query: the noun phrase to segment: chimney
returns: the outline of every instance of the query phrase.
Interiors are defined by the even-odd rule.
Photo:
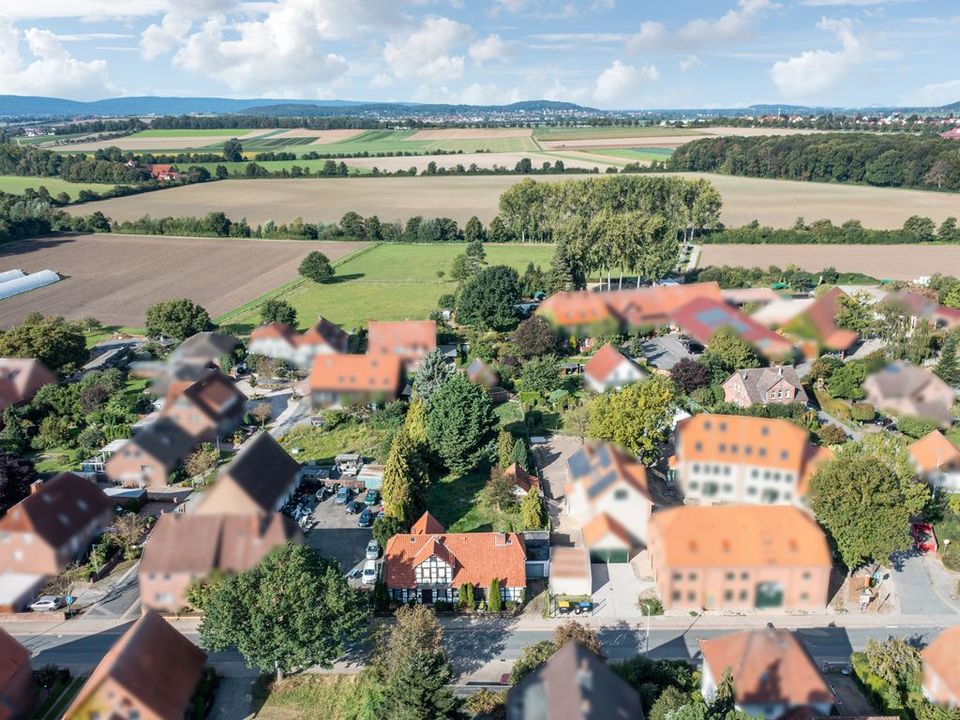
[[[783,367],[782,365],[777,367],[778,372],[778,376],[782,377],[783,375]]]

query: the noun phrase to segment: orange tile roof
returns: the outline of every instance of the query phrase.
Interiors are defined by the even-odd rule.
[[[581,578],[589,579],[591,575],[589,552],[585,547],[552,546],[550,552],[550,577]]]
[[[943,630],[922,652],[922,659],[925,666],[929,666],[949,689],[951,694],[955,696],[960,696],[960,624]]]
[[[817,335],[817,339],[822,345],[831,350],[844,351],[850,348],[858,339],[858,332],[838,327],[835,321],[840,305],[840,298],[847,295],[840,287],[833,287],[818,298],[797,317],[787,324],[785,329],[789,332],[790,326],[800,327],[804,318],[810,323]]]
[[[807,495],[810,480],[817,469],[820,465],[833,459],[835,454],[827,447],[808,445],[803,472],[798,483],[797,489],[800,496],[802,497]]]
[[[399,357],[405,361],[418,360],[429,351],[437,347],[435,321],[370,321],[368,328],[368,353],[372,355],[391,355]]]
[[[516,463],[512,463],[503,473],[504,477],[518,486],[525,492],[529,492],[532,488],[538,491],[540,486],[539,479],[534,475],[532,475]]]
[[[603,292],[583,291],[557,293],[548,298],[539,306],[538,312],[548,317],[555,325],[566,326],[589,325],[611,319],[634,326],[646,324],[665,324],[673,311],[695,298],[708,298],[721,301],[721,292],[716,282],[669,286],[647,287],[628,290]]]
[[[835,702],[835,697],[802,642],[786,629],[765,629],[726,634],[716,638],[699,640],[705,665],[709,666],[713,678],[718,682],[728,669],[731,673],[735,690],[735,700],[738,705],[764,705],[785,704],[789,706],[809,705]]]
[[[650,519],[650,537],[658,537],[658,544],[663,548],[665,561],[668,567],[714,567],[821,566],[827,568],[831,567],[831,556],[824,533],[814,520],[797,508],[789,506],[759,505],[715,505],[711,506],[679,506],[655,512]]]
[[[401,359],[394,355],[374,355],[369,353],[362,355],[317,355],[314,359],[308,383],[312,391],[367,392],[375,391],[394,392],[400,390],[401,376]]]
[[[585,365],[584,372],[596,381],[601,383],[605,381],[610,374],[622,363],[629,360],[611,344],[607,344],[591,357]]]
[[[346,352],[349,334],[320,315],[315,323],[302,334],[295,337],[296,344],[325,344],[340,352]]]
[[[544,300],[538,308],[538,312],[546,316],[556,325],[564,326],[590,325],[612,318],[612,313],[604,297],[599,293],[584,291],[562,292],[551,296]]]
[[[525,547],[522,537],[515,533],[477,532],[473,533],[421,534],[397,534],[389,540],[384,555],[386,585],[391,588],[416,588],[415,567],[435,554],[453,567],[453,577],[451,585],[456,588],[465,583],[488,588],[493,579],[498,579],[504,587],[522,587],[526,585],[525,563],[526,559]]]
[[[782,358],[793,352],[793,344],[788,340],[760,324],[738,309],[722,301],[708,298],[696,298],[671,313],[670,321],[684,333],[703,346],[707,346],[716,332],[723,328],[730,328],[744,341],[752,345],[765,357]]]
[[[424,512],[424,514],[415,522],[411,528],[411,534],[441,534],[445,532],[445,529],[439,521],[429,512]]]
[[[677,429],[678,443],[677,453],[681,462],[702,461],[746,463],[755,466],[794,471],[799,479],[803,473],[810,445],[808,432],[787,420],[749,416],[710,414],[705,413],[692,416],[680,422]]]
[[[291,345],[295,343],[294,338],[296,333],[293,327],[283,323],[273,322],[258,327],[251,331],[250,337],[250,341],[262,339],[284,339]]]
[[[960,461],[960,449],[953,445],[939,430],[935,430],[916,441],[909,446],[909,452],[921,473],[927,473],[936,471],[946,467],[956,466]]]
[[[599,513],[589,522],[583,526],[582,531],[585,543],[588,547],[592,547],[609,534],[613,535],[622,542],[624,546],[629,547],[633,545],[633,541],[629,532],[617,520],[605,513]]]
[[[233,380],[217,369],[211,368],[200,379],[193,381],[177,381],[170,384],[167,393],[164,407],[166,408],[182,396],[188,399],[202,412],[212,419],[219,420],[225,412],[242,412],[242,404],[246,397],[236,386]]]

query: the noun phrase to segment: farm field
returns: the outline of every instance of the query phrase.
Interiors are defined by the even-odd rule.
[[[207,308],[211,315],[221,314],[297,278],[299,263],[309,251],[319,249],[333,259],[340,258],[362,247],[364,243],[254,240],[94,234],[19,241],[0,246],[0,269],[20,268],[31,273],[46,268],[59,272],[65,278],[55,284],[3,300],[0,304],[0,327],[8,327],[20,321],[31,311],[77,319],[93,316],[106,325],[142,327],[146,308],[155,301],[187,296]]]
[[[699,267],[730,265],[767,267],[771,265],[782,267],[792,264],[808,271],[816,272],[831,266],[842,272],[860,272],[879,279],[913,280],[921,276],[944,272],[950,272],[949,268],[960,268],[960,246],[938,245],[845,245],[839,244],[791,245],[701,245]]]
[[[698,129],[691,129],[668,127],[649,126],[645,127],[539,127],[534,129],[533,135],[535,139],[551,141],[560,140],[591,140],[617,138],[650,138],[670,136],[700,136],[705,133]]]
[[[371,319],[397,320],[406,319],[426,319],[436,308],[440,296],[454,291],[457,283],[445,277],[438,278],[438,271],[448,273],[454,257],[463,252],[466,246],[461,243],[437,244],[382,244],[348,259],[337,267],[336,279],[332,284],[320,285],[305,279],[267,295],[288,301],[297,311],[299,324],[304,327],[321,315],[348,330],[363,326]],[[553,255],[553,246],[541,244],[520,244],[498,245],[486,244],[488,265],[506,264],[522,272],[530,261],[546,269]],[[247,333],[258,323],[259,311],[254,302],[221,316],[216,320],[241,334]]]
[[[520,175],[498,176],[279,179],[230,180],[195,186],[178,187],[150,193],[105,200],[67,208],[70,213],[84,215],[99,210],[113,220],[133,220],[148,214],[154,217],[203,215],[213,210],[221,210],[234,220],[245,218],[252,224],[289,221],[298,216],[309,222],[334,222],[351,210],[364,215],[377,214],[382,221],[404,220],[415,215],[426,217],[446,216],[464,222],[474,214],[487,223],[496,215],[501,191],[524,178]],[[946,217],[960,215],[960,204],[955,194],[849,185],[748,178],[722,175],[686,173],[685,177],[703,177],[713,182],[724,199],[721,221],[728,226],[741,226],[755,219],[768,226],[791,227],[799,215],[810,221],[827,217],[839,225],[850,219],[860,219],[866,228],[899,228],[910,215],[930,216],[939,225]],[[536,179],[551,182],[582,176],[545,175]]]
[[[69,182],[58,177],[0,176],[0,192],[12,194],[22,194],[28,188],[38,189],[42,186],[46,188],[50,195],[55,196],[63,191],[69,194],[72,199],[76,199],[80,191],[85,189],[97,192],[102,192],[112,189],[114,185],[95,183],[77,183]]]
[[[200,151],[213,145],[221,148],[223,143],[232,138],[236,138],[243,142],[275,131],[267,129],[219,129],[215,130],[145,130],[128,136],[66,145],[56,148],[61,152],[90,152],[109,147],[117,147],[124,151],[178,151],[189,150]]]

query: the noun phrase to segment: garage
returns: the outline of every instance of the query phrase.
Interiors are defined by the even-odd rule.
[[[629,562],[630,549],[622,548],[599,548],[595,547],[590,550],[590,561],[593,563],[599,563],[603,564],[610,563],[625,563]]]

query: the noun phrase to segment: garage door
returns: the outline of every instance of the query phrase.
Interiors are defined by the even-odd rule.
[[[629,551],[626,549],[595,549],[590,551],[590,558],[592,563],[625,563],[629,561]]]

